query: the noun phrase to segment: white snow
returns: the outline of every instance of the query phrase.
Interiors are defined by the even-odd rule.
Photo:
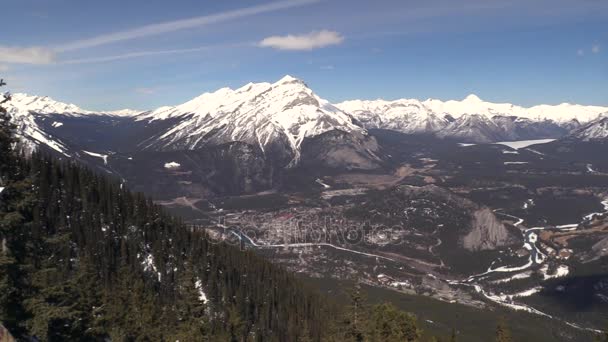
[[[108,163],[108,155],[101,154],[88,151],[83,150],[82,152],[83,152],[88,155],[95,157],[100,158],[103,160],[105,165],[109,164]]]
[[[503,283],[507,283],[513,280],[521,279],[525,279],[531,277],[532,273],[531,271],[525,271],[527,272],[518,273],[510,277],[496,280],[491,283],[498,284]]]
[[[52,123],[52,127],[57,128],[63,126],[63,123],[55,121]]]
[[[123,109],[119,110],[111,111],[106,111],[102,113],[114,116],[124,117],[128,117],[135,116],[143,112],[143,111],[128,109]]]
[[[65,153],[66,149],[61,142],[56,141],[52,140],[46,137],[44,133],[36,126],[30,127],[24,131],[24,135],[28,136],[32,139],[49,147],[67,156],[69,156]]]
[[[149,252],[142,262],[142,264],[144,267],[144,271],[148,272],[152,272],[157,274],[158,281],[160,282],[161,280],[161,274],[157,269],[154,263],[154,259],[152,255]]]
[[[321,185],[322,186],[324,187],[322,188],[328,189],[332,187],[326,184],[320,179],[316,179],[316,181],[315,182]]]
[[[504,162],[504,165],[519,165],[528,164],[528,162],[516,161],[512,161],[514,162]]]
[[[0,187],[0,193],[2,193],[5,188],[4,187]]]
[[[556,270],[554,274],[548,274],[548,268],[549,268],[547,264],[545,264],[540,270],[544,280],[563,277],[567,276],[569,273],[569,267],[566,265],[559,265]]]
[[[202,282],[200,279],[198,279],[195,284],[196,289],[199,291],[199,300],[205,303],[208,301],[208,298],[205,293],[204,290]]]
[[[165,163],[164,166],[167,169],[176,169],[180,167],[181,165],[182,164],[173,161],[171,162]]]
[[[588,221],[592,220],[597,216],[603,215],[608,213],[608,199],[606,199],[601,202],[601,203],[604,207],[604,212],[600,212],[594,213],[589,214],[584,217],[584,220]]]

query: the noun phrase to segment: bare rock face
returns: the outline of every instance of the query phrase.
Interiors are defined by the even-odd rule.
[[[589,259],[586,261],[591,261],[596,260],[600,258],[608,256],[608,237],[606,237],[601,240],[595,243],[592,247],[587,259]]]
[[[364,134],[350,133],[339,130],[333,130],[306,140],[302,143],[301,164],[305,166],[318,165],[331,168],[340,168],[362,170],[371,170],[379,168],[382,162],[377,141],[372,137]]]
[[[488,208],[482,208],[473,212],[472,217],[471,229],[469,233],[463,237],[462,244],[464,248],[471,251],[490,250],[505,246],[514,242],[514,236],[503,223],[498,220],[492,211]]]

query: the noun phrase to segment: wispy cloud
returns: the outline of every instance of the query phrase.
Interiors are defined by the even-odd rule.
[[[600,52],[600,45],[598,44],[596,44],[592,46],[591,51],[592,53],[596,54]]]
[[[322,70],[333,70],[336,68],[332,65],[324,65],[319,68]]]
[[[153,24],[147,25],[129,30],[100,35],[92,38],[76,41],[56,47],[55,51],[60,52],[64,52],[83,49],[124,41],[188,29],[205,26],[211,24],[222,22],[265,13],[297,7],[319,2],[320,0],[285,0],[218,13],[210,15]]]
[[[258,45],[262,47],[268,47],[283,50],[311,50],[339,44],[344,41],[344,37],[338,32],[326,30],[315,31],[305,34],[297,35],[275,36],[268,37],[262,40]]]
[[[0,72],[5,72],[9,70],[9,69],[8,65],[0,64]]]
[[[578,49],[577,51],[577,55],[582,57],[583,55],[584,57],[585,53],[583,49]]]
[[[51,64],[55,59],[55,55],[52,50],[42,47],[20,47],[0,46],[0,63],[29,64]]]
[[[215,50],[221,48],[227,48],[247,46],[251,43],[236,43],[234,44],[230,44],[212,45],[189,48],[179,49],[158,50],[140,51],[114,55],[95,57],[66,60],[59,63],[60,64],[82,64],[103,63],[142,57],[163,55],[180,54],[191,53]]]

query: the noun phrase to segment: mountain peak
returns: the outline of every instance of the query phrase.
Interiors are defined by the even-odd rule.
[[[285,75],[284,77],[280,79],[277,83],[279,84],[284,83],[299,82],[303,82],[303,81],[290,75]]]
[[[465,97],[464,101],[469,102],[482,102],[482,101],[477,95],[473,94],[469,94],[469,95]]]

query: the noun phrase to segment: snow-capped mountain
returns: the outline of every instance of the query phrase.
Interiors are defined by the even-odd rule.
[[[42,144],[64,155],[68,155],[68,149],[63,141],[55,136],[51,130],[40,125],[40,120],[51,121],[50,126],[53,130],[65,125],[60,118],[72,118],[96,116],[105,116],[118,117],[133,116],[141,111],[123,110],[112,112],[96,112],[83,109],[73,104],[56,101],[49,97],[45,96],[34,96],[22,93],[11,94],[11,100],[3,105],[7,110],[12,122],[17,126],[17,134],[20,138],[22,145],[26,150],[31,151]],[[56,122],[53,118],[57,118]]]
[[[484,101],[474,94],[471,94],[461,101],[451,100],[447,101],[443,101],[435,99],[429,99],[422,102],[427,108],[436,113],[440,113],[449,114],[456,117],[466,114],[480,114],[487,117],[500,116],[513,116],[521,118],[525,118],[536,121],[550,120],[559,123],[567,122],[573,119],[577,119],[581,122],[587,122],[594,119],[600,114],[608,110],[608,107],[592,106],[586,106],[574,104],[564,103],[557,105],[539,105],[531,107],[525,107],[507,103],[495,103]]]
[[[450,121],[443,115],[438,115],[433,112],[418,100],[403,99],[395,101],[367,101],[357,100],[344,102],[337,105],[336,106],[356,117],[366,128],[379,128],[390,129],[406,133],[414,133],[431,131],[435,132],[444,128]]]
[[[444,101],[433,99],[422,101],[412,99],[363,101],[359,100],[343,102],[335,105],[346,112],[350,113],[368,128],[378,128],[394,130],[406,133],[434,133],[442,137],[450,137],[475,142],[483,142],[538,138],[554,138],[562,136],[583,123],[593,120],[601,113],[607,111],[607,107],[577,105],[565,103],[555,106],[541,105],[528,108],[506,103],[493,103],[484,101],[475,95],[470,95],[461,101]]]
[[[27,150],[43,145],[64,155],[78,154],[84,150],[104,154],[111,152],[132,150],[165,151],[192,150],[229,143],[244,143],[257,148],[262,155],[280,160],[279,165],[294,164],[299,161],[305,141],[337,130],[356,137],[349,146],[373,159],[377,151],[374,146],[367,129],[378,128],[408,133],[432,133],[440,137],[472,142],[486,142],[551,138],[560,138],[576,130],[592,129],[590,123],[601,113],[608,112],[606,107],[561,104],[556,106],[541,105],[527,108],[511,104],[487,102],[472,94],[461,101],[443,101],[432,99],[421,101],[413,99],[364,101],[356,100],[333,105],[313,92],[303,81],[288,75],[274,83],[251,83],[237,89],[223,88],[211,93],[205,93],[185,103],[145,112],[130,110],[104,112],[85,110],[73,104],[59,102],[47,97],[14,94],[12,100],[6,106]],[[323,140],[330,144],[336,142],[339,134],[315,140],[315,150],[320,150]],[[589,134],[601,137],[601,127]],[[581,138],[588,139],[584,133],[577,133]],[[329,155],[337,157],[336,153],[325,151]]]
[[[224,88],[212,93],[206,93],[186,103],[173,107],[164,107],[139,115],[135,120],[151,122],[171,119],[177,121],[170,128],[148,140],[142,146],[147,149],[166,150],[196,149],[208,145],[216,145],[236,141],[243,142],[259,147],[263,153],[270,151],[290,154],[294,161],[298,159],[301,145],[305,138],[313,137],[332,130],[339,130],[350,133],[366,136],[367,132],[349,115],[318,96],[302,81],[290,76],[286,76],[275,83],[251,83],[237,89]]]
[[[99,115],[122,116],[133,116],[142,113],[142,111],[127,109],[112,111],[92,111],[83,109],[74,104],[59,102],[47,96],[34,96],[23,93],[16,93],[11,95],[11,100],[4,105],[12,116],[19,116],[28,115],[29,113],[44,114],[60,114],[73,116],[88,115]]]
[[[608,112],[602,115],[596,119],[582,126],[570,134],[568,138],[573,138],[584,141],[608,141]]]

